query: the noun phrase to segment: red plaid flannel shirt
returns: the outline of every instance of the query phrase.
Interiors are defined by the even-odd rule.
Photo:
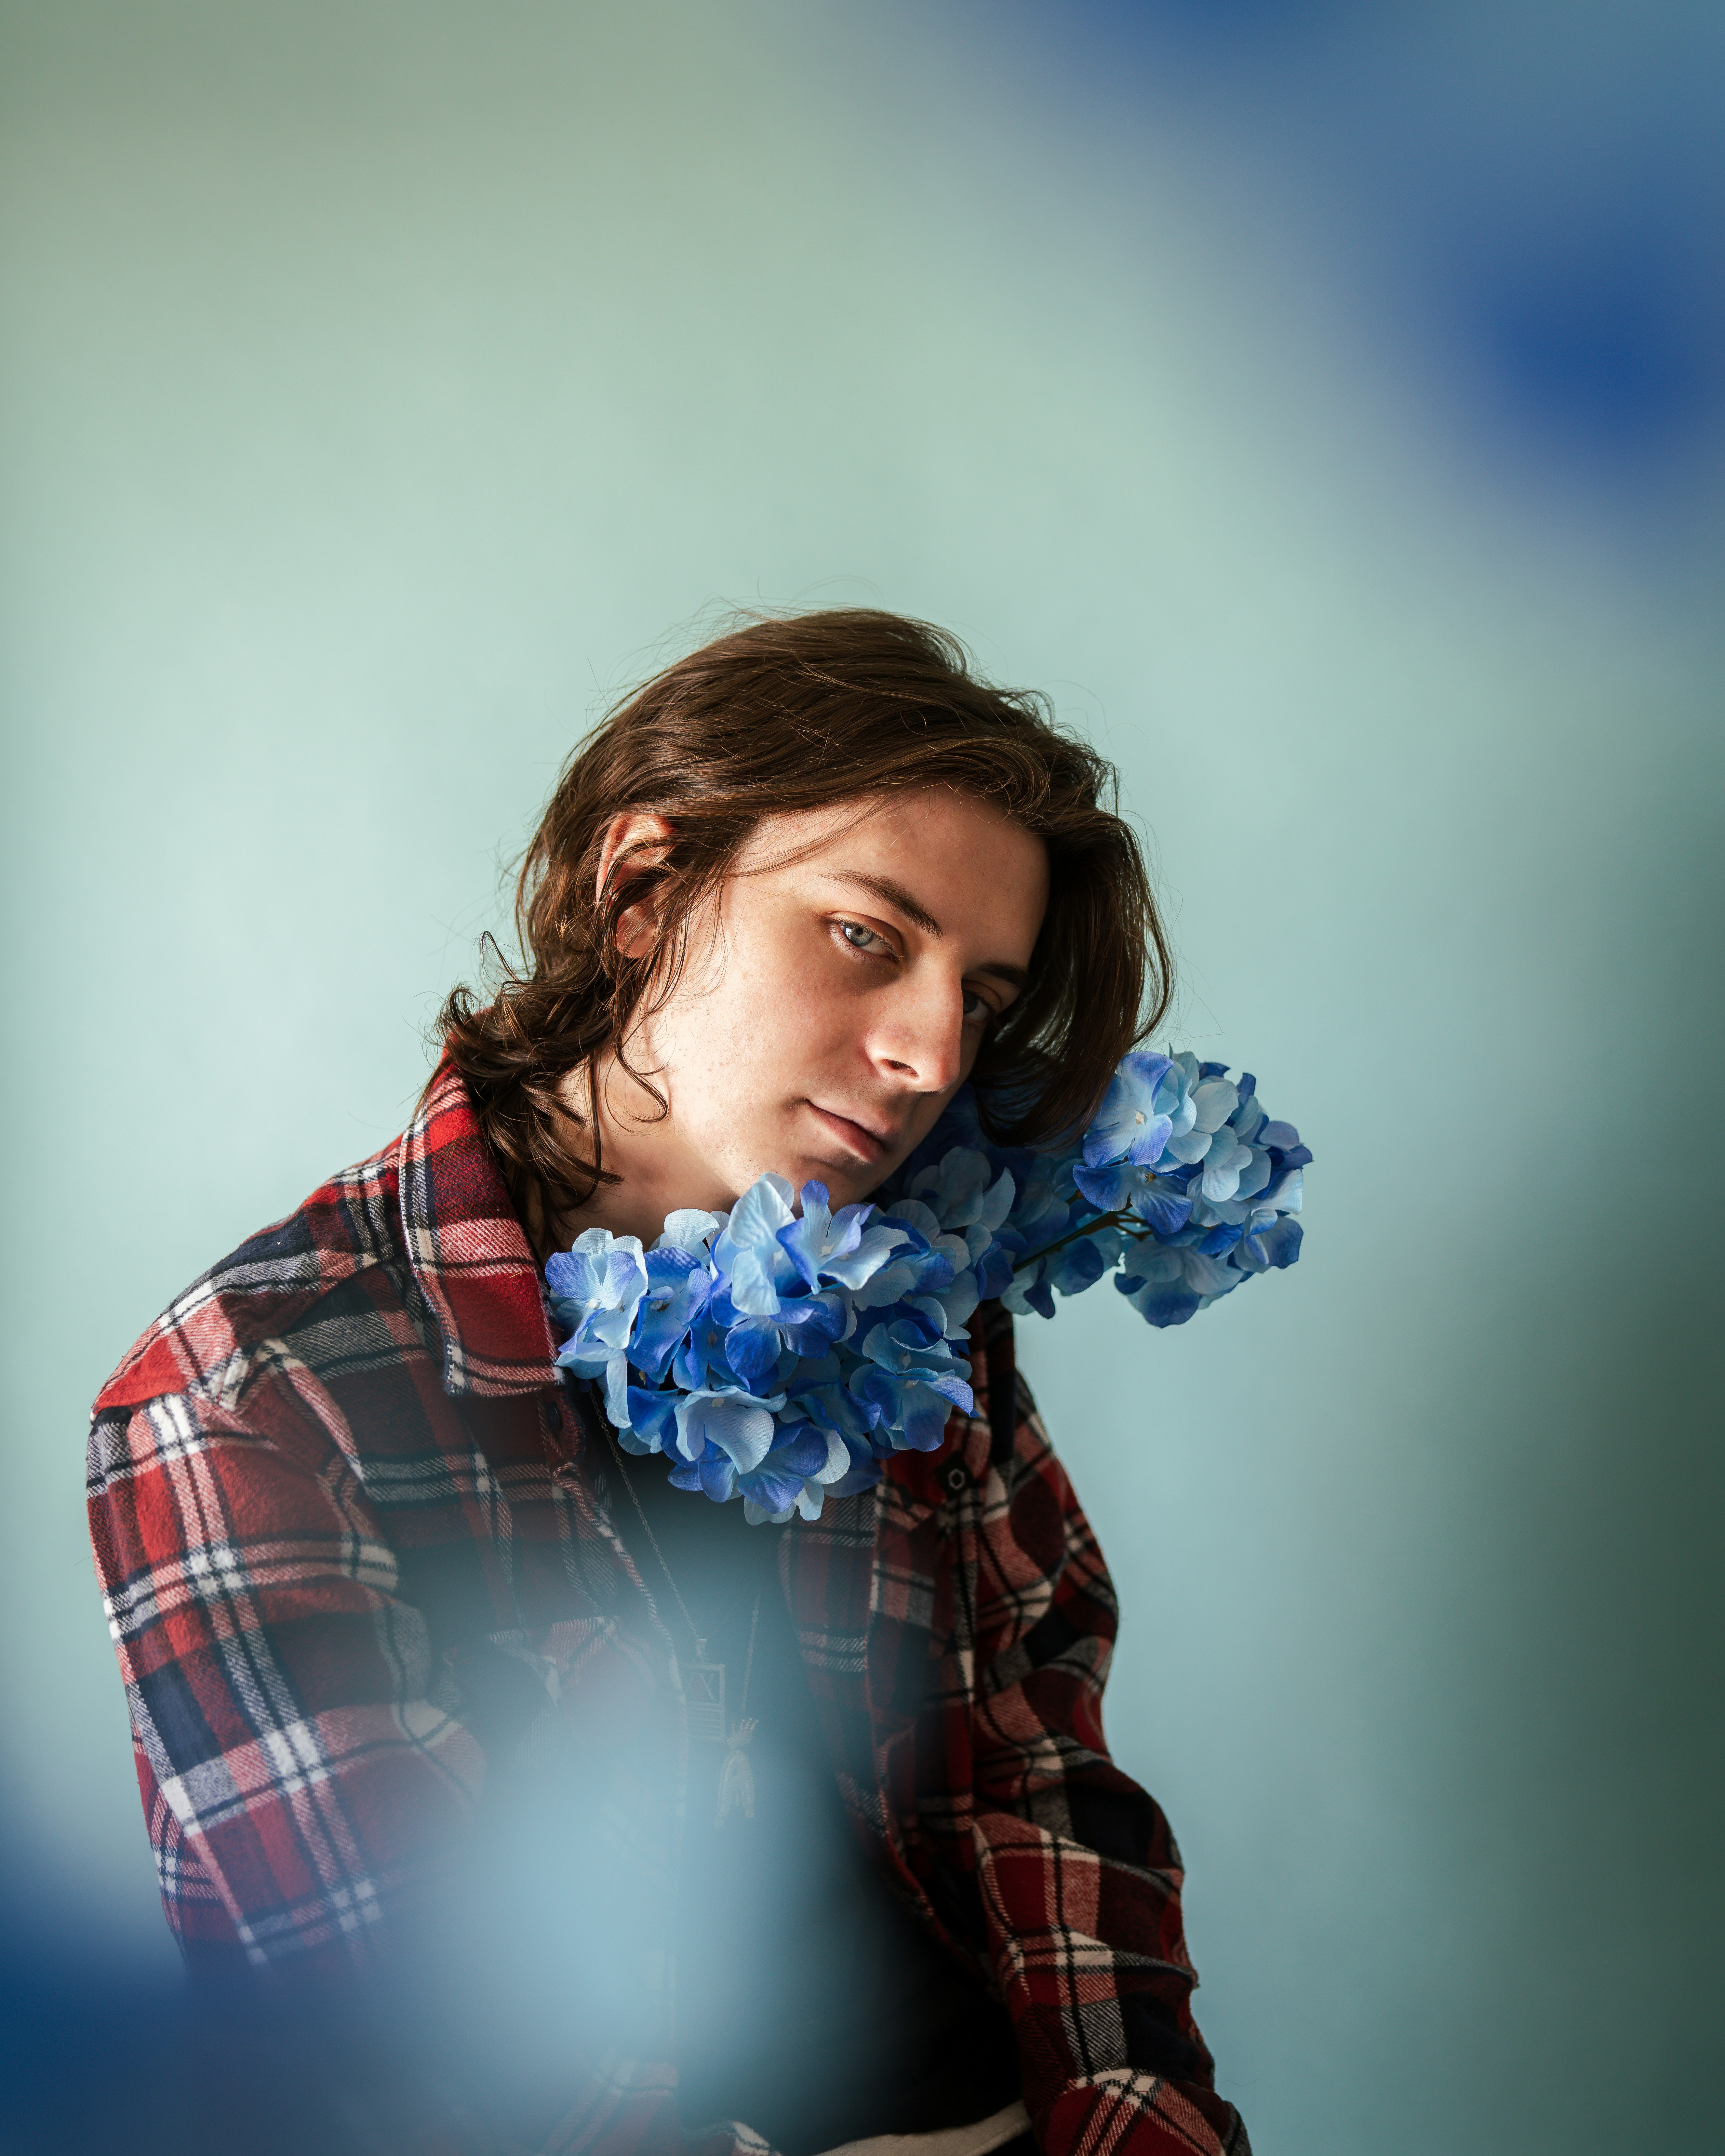
[[[242,1947],[255,1964],[364,1966],[390,1937],[390,1913],[446,1867],[484,1800],[489,1748],[506,1741],[464,1675],[501,1647],[551,1680],[546,1699],[611,1697],[602,1666],[623,1661],[680,1708],[674,1666],[606,1512],[602,1471],[559,1383],[538,1270],[459,1081],[445,1071],[402,1138],[331,1182],[187,1289],[133,1348],[95,1403],[88,1472],[93,1542],[133,1719],[136,1768],[169,1922],[183,1940]],[[1248,2151],[1191,2015],[1178,1851],[1161,1810],[1107,1756],[1100,1705],[1117,1613],[1099,1548],[1013,1364],[1010,1319],[994,1305],[973,1327],[974,1416],[955,1415],[939,1452],[896,1457],[884,1481],[783,1537],[784,1584],[845,1804],[883,1871],[932,1929],[1006,1999],[1037,2139],[1049,2156]],[[656,2155],[685,2148],[666,2040],[657,2056],[593,2061],[542,2147]],[[701,2138],[707,2156],[760,2145],[726,2131]]]

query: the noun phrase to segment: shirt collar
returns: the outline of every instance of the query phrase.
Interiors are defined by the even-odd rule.
[[[417,1283],[429,1306],[443,1342],[443,1387],[449,1394],[506,1395],[556,1385],[555,1351],[536,1261],[482,1133],[464,1081],[447,1065],[439,1071],[398,1145],[398,1164],[404,1250]]]

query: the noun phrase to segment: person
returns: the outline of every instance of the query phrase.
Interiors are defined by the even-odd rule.
[[[1029,696],[990,687],[945,632],[874,609],[747,619],[626,697],[571,757],[525,858],[516,900],[521,955],[485,1000],[458,989],[442,1012],[439,1065],[405,1133],[243,1245],[174,1301],[102,1389],[91,1426],[90,1512],[168,1921],[225,2032],[193,2049],[218,2123],[260,2086],[285,2146],[336,2146],[339,2124],[376,2148],[808,2155],[889,2135],[930,2156],[1248,2151],[1192,2015],[1178,1850],[1160,1808],[1110,1759],[1100,1716],[1117,1604],[1099,1548],[1014,1362],[1012,1319],[995,1301],[970,1321],[973,1412],[954,1412],[938,1451],[896,1454],[878,1484],[779,1525],[670,1486],[663,1459],[624,1453],[593,1389],[559,1371],[542,1265],[588,1227],[653,1240],[677,1208],[726,1209],[765,1169],[851,1204],[878,1189],[967,1082],[991,1134],[1022,1144],[1079,1127],[1170,993],[1165,936],[1108,766]]]

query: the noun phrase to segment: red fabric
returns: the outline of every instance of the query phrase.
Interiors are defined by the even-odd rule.
[[[488,1769],[536,1712],[557,1713],[581,1743],[661,1716],[665,1762],[683,1742],[675,1667],[605,1511],[603,1473],[559,1385],[538,1271],[458,1081],[446,1074],[400,1141],[339,1176],[189,1288],[133,1348],[95,1405],[88,1478],[92,1537],[133,1718],[141,1789],[170,1922],[186,1941],[240,1946],[259,1967],[361,1969],[386,1958],[393,1917],[422,1900],[457,1857],[483,1804]],[[1099,1705],[1117,1621],[1114,1594],[1093,1536],[1011,1363],[1010,1321],[995,1305],[973,1327],[974,1417],[955,1416],[941,1452],[896,1458],[884,1482],[783,1537],[784,1584],[842,1794],[860,1835],[930,1926],[1003,1994],[1014,2021],[1028,2103],[1044,2150],[1244,2156],[1249,2144],[1191,2019],[1177,1849],[1159,1808],[1108,1759]],[[652,2155],[690,2145],[677,2124],[667,2043],[579,2068],[538,2146]],[[677,1804],[622,1806],[646,1879],[670,1875]],[[502,1657],[519,1680],[506,1707],[478,1681]],[[633,1914],[648,1943],[667,1911],[649,1897]],[[990,1415],[989,1385],[1015,1385],[1012,1416]],[[712,2156],[748,2143],[708,2134]]]

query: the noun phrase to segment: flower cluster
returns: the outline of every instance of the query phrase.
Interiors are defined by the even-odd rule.
[[[978,1301],[998,1296],[1014,1311],[1054,1314],[1054,1296],[1080,1292],[1106,1275],[1152,1325],[1180,1324],[1253,1274],[1293,1264],[1299,1252],[1302,1170],[1311,1157],[1291,1126],[1267,1118],[1250,1074],[1229,1081],[1225,1065],[1137,1050],[1122,1060],[1091,1125],[1071,1143],[1044,1150],[1002,1148],[988,1142],[967,1088],[875,1202],[832,1209],[824,1185],[805,1183],[798,1210],[787,1181],[763,1175],[728,1213],[674,1212],[650,1250],[636,1238],[589,1229],[545,1268],[552,1316],[566,1333],[558,1363],[601,1384],[608,1416],[626,1450],[670,1457],[671,1482],[721,1502],[742,1496],[750,1521],[819,1517],[825,1498],[869,1486],[894,1450],[937,1449],[952,1409],[971,1409],[966,1326]]]

